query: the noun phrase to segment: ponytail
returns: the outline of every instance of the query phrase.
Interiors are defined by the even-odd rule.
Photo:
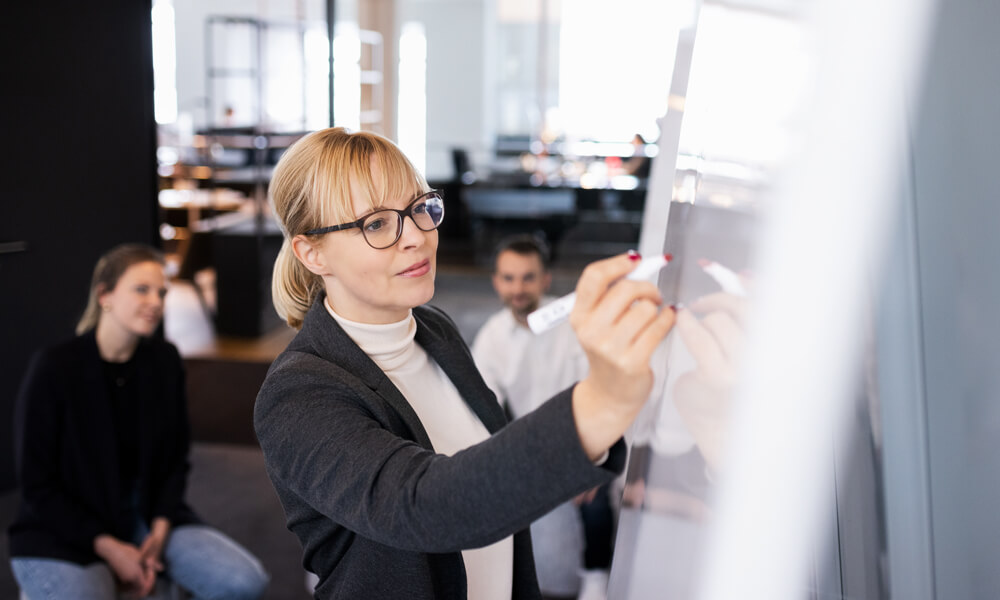
[[[306,269],[294,254],[291,248],[290,240],[286,237],[274,265],[272,281],[272,299],[276,312],[290,326],[296,329],[301,329],[305,315],[323,287],[321,278]]]

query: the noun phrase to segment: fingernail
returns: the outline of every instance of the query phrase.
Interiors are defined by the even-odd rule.
[[[627,253],[628,258],[633,261],[641,260],[641,256],[637,251],[633,250],[629,250]]]

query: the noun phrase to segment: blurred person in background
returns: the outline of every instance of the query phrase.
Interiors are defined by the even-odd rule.
[[[492,284],[505,307],[490,317],[478,332],[472,347],[473,356],[484,379],[513,419],[533,411],[550,397],[585,377],[590,369],[586,357],[568,321],[537,335],[528,328],[527,315],[555,298],[546,295],[552,280],[549,249],[543,241],[529,234],[511,236],[501,241],[495,251]],[[532,540],[541,591],[546,598],[578,598],[582,600],[601,600],[605,598],[612,555],[614,517],[609,499],[609,489],[606,483],[562,504],[531,525]]]
[[[165,591],[162,574],[197,598],[253,599],[260,597],[269,579],[256,557],[218,531],[203,524],[184,501],[188,468],[189,434],[183,364],[175,346],[153,335],[161,324],[166,286],[163,257],[157,250],[140,244],[122,244],[104,254],[95,266],[87,308],[78,325],[76,337],[43,350],[33,358],[19,392],[16,419],[17,466],[22,495],[19,511],[8,532],[12,571],[28,600],[55,598],[114,599],[120,596],[143,598]]]

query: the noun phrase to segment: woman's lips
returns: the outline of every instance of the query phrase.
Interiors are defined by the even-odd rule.
[[[397,274],[403,277],[419,277],[427,274],[430,270],[431,265],[429,260],[424,260],[409,267],[405,270]]]

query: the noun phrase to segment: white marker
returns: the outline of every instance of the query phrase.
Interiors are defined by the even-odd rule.
[[[568,318],[575,303],[576,293],[574,292],[560,298],[529,314],[527,318],[529,327],[534,334],[539,334],[550,329]],[[626,275],[626,279],[638,281],[649,280],[655,284],[653,276],[657,275],[661,269],[669,264],[672,259],[671,254],[665,254],[643,259],[635,269]]]
[[[724,292],[741,297],[746,296],[746,291],[739,276],[732,270],[716,262],[705,259],[699,259],[698,263],[701,268],[718,283]]]

